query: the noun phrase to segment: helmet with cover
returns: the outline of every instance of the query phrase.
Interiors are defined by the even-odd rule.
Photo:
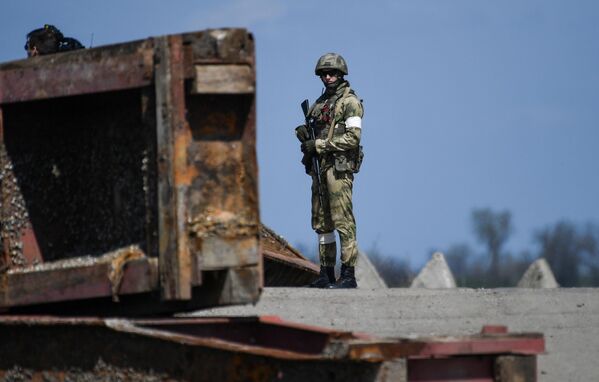
[[[34,55],[43,55],[80,49],[84,49],[84,46],[76,39],[68,37],[64,37],[61,31],[53,25],[46,24],[43,28],[36,29],[27,34],[27,38],[25,48],[29,56]]]
[[[36,29],[27,34],[27,40],[25,46],[25,50],[29,51],[37,48],[37,53],[41,55],[49,54],[57,52],[59,49],[60,42],[63,38],[63,34],[57,28],[52,25],[47,24],[42,28]]]
[[[336,53],[327,53],[322,56],[318,59],[315,69],[315,75],[320,76],[323,71],[332,70],[337,70],[346,76],[348,74],[348,70],[346,62],[342,56]]]

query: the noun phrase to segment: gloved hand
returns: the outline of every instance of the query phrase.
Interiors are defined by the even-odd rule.
[[[310,135],[306,125],[301,125],[297,127],[296,126],[295,132],[298,139],[302,143],[310,139]]]
[[[313,162],[312,159],[313,158],[312,155],[304,154],[301,160],[301,162],[303,165],[305,169],[306,174],[310,175],[312,171]]]
[[[303,142],[301,146],[301,150],[304,154],[309,155],[314,155],[316,152],[316,148],[315,141],[313,140],[308,140],[304,142]]]

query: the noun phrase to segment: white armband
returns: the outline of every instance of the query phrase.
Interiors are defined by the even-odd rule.
[[[319,244],[327,244],[334,243],[335,241],[335,236],[334,232],[328,232],[330,233],[318,234],[318,238]]]
[[[358,116],[355,116],[347,118],[345,122],[346,128],[357,128],[361,129],[362,125],[362,118]]]

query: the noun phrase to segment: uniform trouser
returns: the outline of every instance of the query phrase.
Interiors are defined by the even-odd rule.
[[[334,266],[336,261],[336,251],[333,231],[337,230],[340,239],[341,253],[341,262],[347,266],[355,266],[358,258],[358,254],[356,238],[356,226],[353,211],[352,199],[353,173],[338,173],[331,167],[326,170],[322,177],[323,205],[322,207],[319,198],[317,178],[313,174],[312,179],[312,228],[319,234],[325,234],[330,233],[333,238],[331,243],[325,244],[321,242],[319,246],[320,265],[327,266]]]

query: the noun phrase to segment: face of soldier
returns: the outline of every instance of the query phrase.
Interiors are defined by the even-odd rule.
[[[36,46],[30,47],[32,46],[28,46],[27,51],[27,53],[28,57],[32,57],[37,56],[39,55],[39,51],[38,51]]]
[[[325,86],[330,86],[337,82],[339,78],[339,76],[338,72],[334,71],[323,71],[320,76],[321,80]]]

